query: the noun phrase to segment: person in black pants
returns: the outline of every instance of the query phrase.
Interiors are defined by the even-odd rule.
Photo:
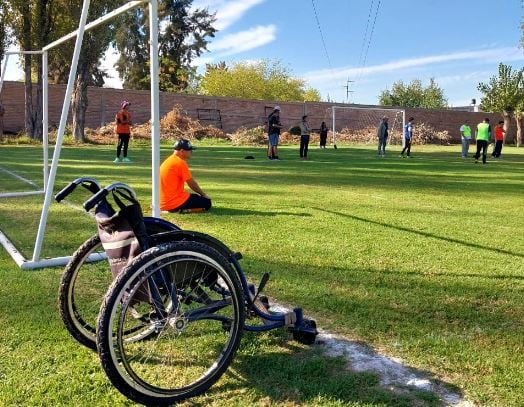
[[[302,116],[302,121],[300,124],[301,135],[300,142],[300,159],[305,160],[307,159],[308,149],[310,138],[310,129],[307,120],[307,115]]]
[[[413,124],[414,118],[410,117],[407,124],[404,127],[404,147],[401,153],[400,157],[405,158],[404,152],[405,153],[406,151],[408,159],[410,156],[410,152],[413,134]]]
[[[320,130],[320,140],[319,147],[325,149],[326,147],[327,138],[328,134],[328,128],[325,122],[324,121],[321,123]]]
[[[474,156],[475,162],[477,164],[480,157],[480,153],[482,152],[482,160],[483,164],[486,164],[487,149],[489,142],[491,138],[491,127],[489,123],[489,118],[485,118],[483,122],[482,122],[477,125],[476,138],[476,142],[477,150]]]

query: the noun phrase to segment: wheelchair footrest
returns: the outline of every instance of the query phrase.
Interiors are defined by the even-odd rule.
[[[290,329],[293,334],[293,338],[299,342],[305,344],[310,345],[315,343],[316,337],[318,334],[317,326],[315,321],[311,319],[303,318],[301,323],[297,324]]]

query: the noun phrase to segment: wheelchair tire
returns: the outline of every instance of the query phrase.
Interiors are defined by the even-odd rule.
[[[66,266],[61,277],[58,296],[60,316],[66,328],[73,337],[83,345],[96,351],[96,322],[103,298],[112,281],[111,271],[107,259],[91,262],[86,261],[91,254],[104,252],[98,235],[94,235],[83,243],[75,252]],[[146,230],[150,235],[179,229],[177,226],[158,219],[145,217]]]
[[[244,296],[238,275],[224,257],[210,246],[190,241],[163,243],[138,255],[122,272],[112,284],[105,297],[100,311],[97,332],[97,347],[102,366],[110,381],[120,392],[133,401],[147,405],[169,405],[202,394],[214,384],[228,368],[239,346],[245,319]],[[137,340],[127,333],[139,316],[145,316],[156,329],[156,335],[144,340]],[[169,306],[162,313],[154,304],[154,299],[145,300],[144,292],[152,293],[157,292],[172,299]]]

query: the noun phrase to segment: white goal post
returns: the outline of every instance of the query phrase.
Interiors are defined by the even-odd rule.
[[[31,260],[26,260],[4,234],[0,230],[0,242],[21,269],[33,269],[54,266],[65,265],[69,260],[70,256],[47,259],[40,258],[49,209],[53,199],[53,191],[63,139],[69,111],[73,89],[84,32],[92,29],[114,18],[119,15],[148,2],[149,15],[150,43],[151,111],[152,169],[152,216],[160,217],[159,196],[160,136],[158,58],[158,0],[143,0],[131,1],[118,8],[91,22],[87,23],[90,0],[84,0],[78,29],[45,46],[41,50],[28,52],[24,51],[12,52],[7,53],[6,59],[12,54],[19,54],[30,53],[42,55],[43,97],[42,103],[43,109],[44,175],[44,189],[34,193],[44,193],[44,201],[33,253]],[[48,121],[48,71],[47,54],[49,50],[75,37],[76,41],[59,124],[51,166],[48,172],[47,143]],[[3,85],[5,71],[4,69],[0,82],[0,93]]]
[[[405,124],[405,110],[396,108],[353,106],[343,106],[337,105],[331,107],[332,113],[332,130],[333,144],[336,148],[336,144],[337,128],[339,132],[344,128],[349,128],[354,131],[358,131],[364,129],[371,129],[376,132],[382,118],[388,116],[389,126],[389,131],[388,144],[390,143],[395,132],[402,134]],[[402,142],[403,144],[403,137],[401,137]]]

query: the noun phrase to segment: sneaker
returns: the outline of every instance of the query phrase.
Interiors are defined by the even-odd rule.
[[[115,163],[120,163],[121,161],[119,157],[117,157],[112,161]]]
[[[126,157],[124,157],[122,161],[125,163],[129,163],[132,161]]]
[[[273,160],[273,157],[269,156],[268,157],[267,156],[268,160]]]
[[[404,158],[404,155],[401,154],[399,157],[400,158]]]
[[[272,159],[275,160],[279,160],[281,159],[277,156],[276,156]]]

